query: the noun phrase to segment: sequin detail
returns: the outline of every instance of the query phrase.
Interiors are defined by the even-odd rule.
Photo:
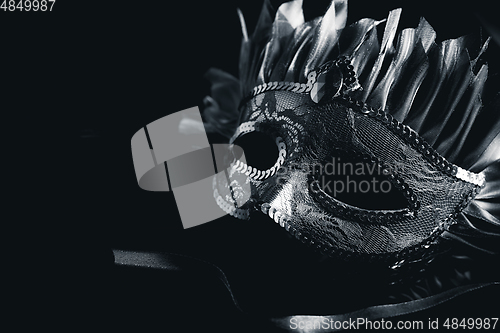
[[[464,169],[449,162],[436,151],[416,132],[408,126],[394,119],[392,115],[380,109],[376,109],[365,103],[358,101],[347,95],[343,95],[338,101],[353,110],[367,116],[377,119],[393,132],[404,140],[411,146],[421,153],[426,160],[446,174],[456,178],[479,186],[483,186],[485,181],[484,175],[471,172]]]
[[[287,154],[286,149],[286,145],[281,137],[277,137],[275,142],[279,150],[278,158],[274,165],[270,168],[266,170],[260,170],[248,165],[244,162],[240,160],[235,160],[232,164],[232,170],[243,174],[255,180],[260,181],[264,180],[274,175],[279,168],[283,165],[285,158]]]

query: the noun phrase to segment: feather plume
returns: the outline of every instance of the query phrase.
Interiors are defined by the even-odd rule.
[[[429,68],[429,62],[425,52],[425,48],[420,42],[415,46],[415,50],[410,56],[405,66],[406,70],[401,75],[400,84],[392,90],[390,97],[389,108],[392,112],[393,116],[398,120],[405,123],[416,96],[424,79],[427,76]]]
[[[257,77],[263,57],[263,50],[270,38],[273,21],[273,14],[274,10],[269,0],[264,0],[262,8],[254,31],[250,39],[246,41],[243,40],[240,52],[239,71],[242,93],[245,94],[256,85]]]
[[[310,39],[310,29],[312,29],[312,25],[309,23],[305,23],[295,29],[293,36],[286,47],[286,51],[282,53],[273,70],[271,76],[270,81],[293,81],[294,79],[292,74],[292,78],[287,78],[287,73],[289,72],[293,74],[296,71],[294,64],[297,62],[294,62],[295,57],[299,52],[303,44],[307,44]]]
[[[231,137],[238,125],[239,112],[238,111],[238,106],[241,99],[239,81],[231,75],[218,69],[211,68],[205,76],[211,83],[211,97],[207,96],[204,101],[205,107],[203,114],[206,124],[207,132],[217,132],[227,137]]]
[[[364,82],[363,93],[361,99],[364,101],[366,101],[374,86],[376,80],[378,76],[384,60],[386,54],[392,46],[393,39],[394,39],[402,10],[400,8],[390,11],[386,24],[386,26],[382,40],[379,53],[372,70],[369,75],[368,79]]]
[[[322,18],[320,23],[317,26],[309,55],[306,62],[305,70],[301,73],[301,77],[305,77],[309,71],[324,63],[330,52],[337,43],[340,31],[345,27],[347,16],[347,0],[342,0],[338,1],[333,1],[325,14]]]
[[[281,55],[287,51],[295,29],[296,28],[304,23],[304,18],[302,10],[302,0],[295,0],[283,4],[278,8],[272,28],[271,38],[267,44],[264,52],[264,56],[257,80],[257,84],[261,84],[270,81],[271,73],[275,67],[275,65]]]
[[[488,75],[488,66],[482,64],[481,56],[486,52],[490,38],[480,45],[471,35],[436,43],[436,32],[423,17],[415,29],[405,29],[397,34],[401,8],[390,11],[387,20],[362,19],[345,28],[347,13],[347,0],[332,1],[324,16],[304,23],[302,0],[295,0],[283,3],[276,12],[268,0],[264,0],[260,16],[252,35],[248,35],[242,13],[238,10],[243,34],[239,66],[239,81],[228,74],[217,70],[210,71],[206,76],[213,82],[211,98],[206,99],[207,107],[204,114],[207,127],[227,136],[231,136],[238,122],[238,104],[242,97],[258,84],[274,81],[304,82],[309,71],[338,56],[349,56],[363,90],[350,92],[355,99],[366,101],[373,106],[382,108],[417,132],[443,156],[453,163],[473,172],[481,172],[488,178],[485,187],[457,219],[461,229],[457,233],[483,235],[494,232],[481,229],[476,220],[488,221],[491,225],[500,225],[500,204],[496,203],[500,195],[500,92],[496,95],[494,100],[483,105],[482,94]],[[377,26],[385,21],[384,33],[380,45],[377,36]]]
[[[414,29],[404,29],[399,37],[398,44],[396,48],[396,52],[387,71],[377,87],[373,91],[367,101],[371,105],[375,107],[385,109],[389,92],[393,85],[396,85],[401,77],[406,61],[413,50],[415,33]]]
[[[438,139],[436,146],[436,148],[444,157],[453,162],[461,149],[469,131],[481,107],[482,102],[479,93],[483,88],[487,78],[488,70],[488,65],[483,65],[477,76],[474,77],[469,87],[467,87],[468,92],[464,102],[461,108],[456,107],[449,122],[442,132],[446,134],[446,136],[441,134]],[[457,121],[452,121],[454,115],[456,120]]]

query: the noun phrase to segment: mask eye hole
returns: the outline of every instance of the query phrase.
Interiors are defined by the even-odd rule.
[[[278,159],[279,153],[277,145],[274,138],[267,134],[259,131],[255,131],[239,136],[234,142],[234,144],[240,146],[244,152],[247,165],[248,165],[259,170],[266,170],[272,168]]]
[[[409,201],[395,184],[393,179],[391,179],[390,170],[382,168],[379,164],[366,158],[340,155],[330,157],[329,161],[315,166],[312,177],[321,191],[337,201],[353,207],[368,210],[403,210],[409,207]]]
[[[282,138],[278,136],[274,138],[266,132],[263,133],[255,130],[254,126],[247,124],[243,135],[238,134],[236,138],[230,142],[234,143],[241,147],[245,153],[247,162],[238,160],[234,165],[236,171],[243,173],[253,179],[258,181],[262,181],[274,175],[284,163],[287,154],[286,145]]]

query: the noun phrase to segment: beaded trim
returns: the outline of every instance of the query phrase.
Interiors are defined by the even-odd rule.
[[[328,62],[316,69],[308,73],[307,78],[308,79],[307,83],[303,83],[284,81],[276,81],[262,84],[254,87],[250,93],[241,100],[240,107],[254,97],[262,93],[269,91],[290,91],[296,93],[310,93],[317,81],[319,75],[328,71],[334,66],[337,66],[341,71],[343,75],[342,82],[342,90],[353,90],[358,88],[359,86],[358,80],[350,59],[346,55],[336,60]]]
[[[273,207],[268,203],[257,203],[254,208],[269,216],[277,223],[288,231],[297,239],[320,253],[331,257],[348,261],[353,259],[362,262],[370,263],[385,262],[391,270],[397,270],[407,262],[411,262],[413,258],[419,258],[423,250],[427,253],[434,250],[439,242],[438,237],[452,225],[457,224],[455,218],[470,202],[479,191],[481,187],[477,186],[469,194],[465,194],[462,201],[449,216],[444,219],[431,233],[428,237],[418,244],[417,244],[396,252],[374,254],[358,253],[352,252],[345,250],[331,247],[324,244],[315,242],[311,237],[299,231],[292,225],[290,217],[286,214]]]
[[[221,197],[216,187],[214,190],[213,195],[216,201],[216,202],[221,209],[228,214],[236,218],[244,220],[248,220],[250,216],[250,211],[251,210],[247,209],[236,208],[235,205],[228,202]],[[214,184],[215,182],[215,176],[214,178]]]
[[[253,97],[268,91],[291,91],[297,93],[310,93],[317,82],[318,75],[327,71],[335,64],[342,72],[342,94],[337,100],[350,109],[378,120],[394,133],[423,155],[426,160],[441,171],[448,175],[472,184],[476,185],[455,208],[454,212],[443,220],[439,224],[425,240],[418,244],[393,253],[375,254],[368,254],[356,253],[334,248],[315,242],[292,226],[290,217],[267,203],[259,203],[253,207],[268,215],[280,225],[301,241],[316,248],[320,253],[334,257],[350,260],[354,258],[367,262],[378,262],[382,260],[389,264],[391,269],[396,270],[413,257],[419,257],[422,250],[429,252],[429,248],[433,248],[439,243],[437,238],[452,225],[456,224],[455,218],[471,201],[484,185],[485,181],[484,174],[479,174],[468,171],[448,161],[443,157],[412,129],[381,109],[376,109],[369,105],[360,101],[356,101],[345,93],[350,90],[357,89],[359,85],[353,66],[347,57],[341,57],[335,61],[327,63],[316,70],[309,73],[307,77],[308,83],[283,82],[279,81],[261,84],[253,89],[240,103],[240,107]],[[361,222],[376,223],[385,223],[410,215],[419,209],[420,204],[415,195],[403,180],[390,173],[387,178],[401,191],[409,201],[409,209],[384,213],[367,211],[370,214],[354,214],[348,218]],[[338,215],[339,210],[348,206],[332,198],[322,191],[316,183],[318,197],[323,204]],[[254,122],[248,122],[241,125],[231,140],[232,143],[242,132],[256,130]],[[360,212],[366,211],[352,206]],[[310,178],[311,183],[314,187],[314,180]],[[338,94],[329,97],[336,98]]]
[[[286,151],[290,158],[294,153],[302,150],[302,148],[299,144],[300,141],[299,138],[304,131],[304,127],[300,124],[294,122],[288,117],[284,115],[279,115],[271,119],[275,122],[276,127],[279,127],[284,130],[281,134],[284,141],[285,141],[285,145],[292,146],[295,148],[291,151]],[[260,126],[261,122],[249,121],[244,123],[243,123],[237,128],[235,133],[231,139],[230,138],[230,143],[234,143],[237,138],[242,135],[254,131],[258,131],[272,135],[273,131],[266,131],[267,126]]]
[[[233,170],[242,173],[251,178],[255,180],[260,181],[264,180],[274,175],[279,168],[283,165],[285,156],[287,155],[286,149],[286,145],[281,137],[277,137],[275,141],[278,147],[279,151],[279,156],[273,167],[270,168],[264,171],[258,169],[248,165],[240,160],[236,160],[232,165]]]
[[[448,175],[479,186],[483,186],[485,181],[484,175],[475,173],[468,171],[449,162],[443,157],[416,132],[408,126],[400,122],[390,114],[384,111],[379,108],[377,109],[363,102],[354,100],[351,96],[344,95],[337,100],[350,109],[362,114],[378,120],[386,126],[390,130],[404,140],[423,155],[426,160],[443,172]]]
[[[377,211],[359,208],[342,202],[327,194],[320,188],[317,181],[312,181],[310,184],[311,191],[314,198],[326,209],[335,216],[345,219],[368,224],[388,224],[392,222],[400,222],[404,217],[413,216],[417,210],[411,210],[407,208],[396,210],[381,210]]]
[[[298,93],[307,93],[311,91],[319,75],[328,71],[335,65],[342,71],[344,77],[341,91],[344,93],[339,97],[340,102],[353,110],[381,121],[389,129],[404,140],[423,155],[426,160],[448,175],[476,185],[483,186],[485,181],[484,175],[471,172],[457,166],[449,162],[443,157],[412,129],[408,126],[400,122],[391,115],[380,109],[376,109],[369,105],[363,102],[354,100],[352,97],[347,95],[346,92],[358,88],[359,84],[356,74],[349,58],[344,56],[336,60],[328,62],[308,74],[308,83],[282,82],[280,81],[265,83],[255,87],[247,97],[242,100],[240,107],[250,99],[261,93],[272,90],[290,91]],[[239,134],[240,126],[233,137],[236,138]]]
[[[255,180],[260,181],[264,180],[274,175],[281,166],[283,165],[285,157],[287,156],[287,152],[286,145],[282,137],[278,136],[275,140],[275,142],[279,150],[278,154],[278,158],[274,165],[270,168],[266,170],[260,170],[254,167],[250,166],[244,162],[240,160],[236,159],[232,163],[232,170],[243,174]],[[259,123],[257,123],[254,121],[250,121],[241,124],[236,131],[230,140],[230,144],[233,144],[236,139],[242,135],[256,131],[260,131]],[[285,116],[280,118],[286,118]]]
[[[229,142],[231,144],[235,143],[234,142],[240,135],[248,133],[255,131],[259,129],[258,124],[254,121],[249,121],[240,124],[231,138]]]
[[[468,171],[458,166],[457,167],[457,172],[455,176],[455,177],[470,183],[472,183],[479,186],[483,186],[485,182],[485,178],[484,174],[480,173],[479,174]]]
[[[397,175],[390,173],[387,178],[403,195],[407,199],[408,207],[400,210],[385,210],[375,211],[356,207],[342,202],[332,197],[321,189],[317,180],[313,175],[308,175],[308,184],[313,197],[326,209],[338,217],[363,223],[384,224],[400,221],[403,218],[409,216],[415,216],[421,205],[415,193],[403,179]],[[366,162],[376,163],[379,168],[383,170],[388,170],[387,166],[380,162],[378,158],[366,154],[347,152],[339,149],[336,154],[343,157],[355,155],[359,158],[361,158]]]
[[[295,231],[295,228],[292,227],[290,222],[291,218],[286,214],[285,214],[273,207],[271,207],[271,205],[267,203],[264,203],[260,205],[260,210],[265,214],[272,218],[272,219],[282,227],[291,232]]]

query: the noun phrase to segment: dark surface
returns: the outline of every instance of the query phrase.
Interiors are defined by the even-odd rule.
[[[87,199],[93,200],[92,209],[107,223],[94,222],[105,229],[99,234],[115,247],[130,246],[152,249],[163,249],[171,236],[175,239],[182,228],[175,206],[172,193],[148,193],[138,188],[134,175],[129,142],[133,134],[141,127],[167,114],[179,111],[195,105],[202,106],[202,98],[209,93],[209,86],[203,75],[209,67],[217,67],[236,75],[241,32],[236,14],[237,6],[243,10],[250,32],[260,9],[260,5],[242,1],[229,4],[219,1],[195,5],[182,2],[171,7],[161,8],[142,7],[136,4],[109,6],[99,9],[82,8],[74,20],[66,12],[63,18],[74,29],[65,29],[73,32],[67,48],[69,56],[62,57],[68,64],[68,72],[61,71],[59,75],[66,75],[68,84],[60,84],[69,94],[66,98],[72,102],[66,106],[68,113],[76,113],[79,127],[97,130],[101,137],[80,141],[84,151],[78,158],[84,171],[81,180]],[[419,16],[424,16],[437,31],[438,41],[478,31],[480,25],[474,14],[475,10],[490,14],[486,3],[439,2],[423,1],[413,3],[392,1],[377,2],[377,5],[364,1],[351,1],[349,9],[349,23],[363,17],[384,18],[390,9],[403,6],[401,28],[417,26]],[[493,85],[498,78],[498,45],[490,43],[489,55],[492,90],[498,91],[498,85]],[[306,19],[322,14],[325,6],[316,8],[306,1],[305,8]],[[71,7],[67,11],[72,14],[76,9]]]
[[[269,327],[253,317],[245,317],[234,307],[226,290],[215,277],[113,266],[112,248],[185,253],[207,258],[228,269],[228,276],[248,308],[255,310],[262,303],[262,309],[299,304],[302,296],[310,304],[316,300],[302,290],[309,285],[317,292],[323,289],[333,295],[338,292],[346,297],[342,286],[328,284],[325,278],[319,278],[323,284],[313,285],[315,265],[307,260],[307,253],[271,221],[238,221],[227,217],[189,230],[183,230],[172,193],[154,193],[143,191],[137,186],[130,150],[130,139],[139,128],[165,115],[201,104],[210,87],[202,76],[212,65],[235,75],[241,34],[235,8],[241,8],[251,32],[261,6],[253,1],[217,1],[161,3],[118,1],[104,3],[58,0],[52,13],[0,13],[0,26],[3,33],[1,58],[4,65],[2,80],[5,84],[3,106],[15,119],[15,128],[34,133],[28,147],[17,133],[15,137],[21,152],[20,167],[31,183],[20,190],[18,216],[21,221],[24,217],[40,221],[33,230],[45,229],[49,235],[35,238],[51,248],[49,252],[37,252],[44,262],[42,270],[29,274],[43,292],[62,288],[61,309],[56,312],[34,308],[48,327],[78,328],[88,325],[95,329],[119,330],[180,332],[213,329],[224,332],[267,331]],[[479,11],[498,30],[498,24],[491,15],[493,6],[484,1],[469,2],[403,1],[350,1],[349,23],[363,17],[384,18],[390,9],[403,6],[402,27],[417,26],[419,16],[424,16],[436,30],[440,41],[476,31],[480,24],[473,12]],[[490,317],[498,312],[498,290],[491,288],[470,294],[415,315],[409,315],[408,319]],[[498,80],[498,45],[491,43],[489,58],[492,72]],[[306,1],[305,7],[306,19],[322,14],[324,9],[314,8]],[[81,131],[92,129],[97,137],[80,138]],[[323,296],[323,303],[310,305],[332,309],[332,305]],[[288,289],[272,288],[282,282]],[[29,209],[22,203],[34,200]]]

